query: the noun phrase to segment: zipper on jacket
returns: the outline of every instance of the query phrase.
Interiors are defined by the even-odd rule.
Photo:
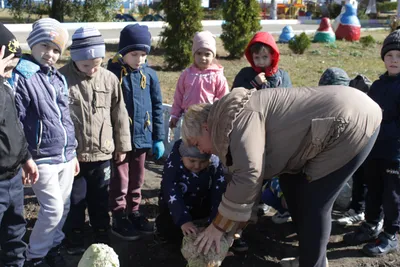
[[[43,125],[41,120],[38,120],[37,125],[37,138],[36,142],[37,144],[36,148],[37,150],[37,155],[40,155],[40,147],[42,140],[43,129]]]
[[[54,103],[57,108],[57,110],[59,117],[59,122],[64,134],[64,145],[62,151],[62,158],[63,162],[66,162],[66,147],[68,142],[67,133],[65,128],[62,123],[62,119],[63,119],[60,107],[59,106],[57,98],[58,96],[57,91],[53,85],[53,84],[50,83],[49,75],[47,75],[47,79],[52,88],[54,92],[54,100],[53,98]],[[62,76],[63,81],[65,88],[67,85],[64,76]]]

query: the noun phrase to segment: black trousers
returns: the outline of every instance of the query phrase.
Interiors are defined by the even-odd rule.
[[[157,234],[163,238],[170,243],[178,244],[182,243],[183,233],[181,229],[180,226],[176,225],[171,215],[170,216],[170,211],[167,205],[163,203],[159,203],[159,214],[155,221],[157,232]],[[207,201],[200,207],[196,207],[192,208],[189,212],[192,218],[192,222],[198,220],[207,220],[210,215],[211,211],[211,204]]]
[[[367,157],[373,146],[379,131],[377,130],[362,151],[349,162],[339,169],[313,182],[308,182],[304,173],[294,174],[286,174],[280,175],[280,185],[284,195],[298,235],[299,243],[299,255],[300,267],[326,267],[326,250],[331,230],[331,213],[333,205],[342,188]]]
[[[366,222],[376,225],[384,217],[384,231],[393,235],[400,230],[400,162],[380,159],[368,159],[366,162],[366,178],[368,189],[366,201]]]
[[[356,214],[357,213],[365,212],[365,201],[367,190],[367,188],[365,180],[365,161],[364,163],[354,174],[352,178],[353,178],[352,191],[352,199],[349,208],[355,210]]]
[[[80,174],[75,178],[71,194],[71,204],[69,213],[65,224],[63,230],[67,238],[72,230],[78,230],[83,231],[85,224],[85,210],[88,208],[90,223],[94,231],[101,229],[109,229],[110,219],[108,212],[108,188],[111,174],[110,161],[101,161],[99,162],[80,162]]]

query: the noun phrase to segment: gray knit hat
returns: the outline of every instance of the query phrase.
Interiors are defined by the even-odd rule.
[[[72,37],[72,44],[70,48],[71,52],[71,57],[73,61],[79,61],[105,57],[105,45],[104,40],[100,32],[96,28],[92,27],[81,27],[75,31]]]
[[[332,67],[333,68],[328,68],[322,75],[319,81],[319,86],[336,85],[341,85],[348,86],[350,82],[350,79],[348,75],[344,70],[340,68]]]
[[[190,146],[185,145],[183,141],[182,141],[179,147],[179,152],[182,158],[183,157],[188,157],[202,159],[208,159],[212,156],[209,154],[202,154],[196,147]]]
[[[32,29],[27,39],[28,44],[31,49],[35,45],[41,42],[51,42],[59,48],[62,53],[65,48],[68,41],[69,36],[68,32],[59,21],[51,18],[44,18],[37,21],[33,24]]]
[[[382,60],[383,60],[386,53],[392,50],[400,50],[400,30],[395,30],[386,37],[383,43],[383,45],[381,51],[381,56]]]

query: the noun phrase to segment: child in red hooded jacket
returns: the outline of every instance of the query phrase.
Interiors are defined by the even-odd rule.
[[[273,37],[269,32],[257,32],[247,46],[245,51],[245,55],[252,67],[246,67],[240,70],[240,71],[236,76],[232,88],[241,87],[249,89],[255,88],[258,89],[285,87],[293,87],[288,72],[278,68],[279,59],[280,57],[279,50]]]

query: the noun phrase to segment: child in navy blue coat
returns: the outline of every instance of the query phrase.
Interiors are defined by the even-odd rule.
[[[223,171],[222,165],[219,160],[215,155],[201,154],[197,148],[193,147],[188,147],[179,139],[175,144],[165,164],[163,174],[159,199],[159,205],[160,213],[156,219],[156,224],[157,234],[160,238],[173,243],[180,243],[184,235],[195,234],[198,230],[195,221],[204,220],[208,222],[212,221],[216,215],[222,196],[226,188],[226,183]]]

